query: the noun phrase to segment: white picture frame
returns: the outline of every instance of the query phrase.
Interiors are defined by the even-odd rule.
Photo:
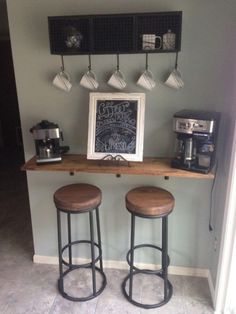
[[[91,92],[89,100],[88,140],[87,145],[87,159],[103,159],[108,155],[115,157],[118,155],[128,161],[143,161],[143,155],[144,124],[145,110],[145,93],[99,93]]]

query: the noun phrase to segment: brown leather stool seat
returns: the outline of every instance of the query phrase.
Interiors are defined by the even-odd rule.
[[[138,215],[155,216],[160,216],[168,215],[172,210],[174,206],[174,199],[173,195],[169,192],[163,189],[158,187],[148,186],[143,186],[145,187],[140,187],[133,189],[126,194],[126,206],[129,211],[134,213]]]
[[[102,196],[101,190],[97,187],[89,184],[72,184],[60,188],[55,192],[54,197],[54,201],[56,206],[62,210],[67,211],[79,211],[83,212],[89,210],[89,209],[98,207],[100,205]]]
[[[128,301],[137,306],[147,309],[160,307],[168,302],[172,296],[173,290],[172,285],[168,279],[168,268],[170,261],[168,254],[168,216],[173,210],[175,201],[173,195],[169,192],[161,188],[153,186],[144,186],[130,190],[126,195],[126,208],[131,214],[131,231],[130,248],[126,257],[128,265],[130,266],[129,273],[124,279],[122,285],[122,290],[124,295]],[[151,303],[139,302],[133,298],[133,276],[143,274],[157,276],[163,281],[163,290],[159,291],[163,293],[162,299],[158,298],[160,302],[149,304]],[[162,234],[161,241],[161,247],[154,244],[146,243],[135,245],[135,221],[136,217],[150,219],[161,219],[162,223],[161,234]],[[135,264],[134,257],[134,251],[144,248],[147,248],[157,250],[161,253],[161,267],[159,270],[143,269],[138,268]],[[153,289],[151,282],[150,284],[150,289]],[[127,289],[126,286],[127,282],[129,283]],[[147,290],[148,286],[146,286]]]
[[[101,190],[96,186],[88,184],[72,184],[59,188],[54,194],[54,202],[57,209],[58,248],[59,266],[59,272],[58,287],[59,291],[63,297],[72,301],[88,301],[98,296],[104,289],[107,283],[105,274],[103,268],[101,238],[99,215],[99,205],[101,204],[102,196]],[[92,288],[89,292],[87,296],[76,296],[77,293],[69,294],[65,291],[66,285],[64,285],[64,277],[71,272],[79,268],[82,269],[91,269],[92,277],[92,281],[88,284],[92,284]],[[79,215],[77,214],[89,215],[89,225],[90,239],[83,239],[72,241],[72,235],[71,216]],[[78,246],[81,244],[90,246],[91,258],[88,263],[82,264],[75,263],[72,256],[74,246]],[[63,246],[62,235],[62,226],[61,215],[67,216],[67,233],[68,243]],[[94,222],[94,212],[96,215],[96,221],[97,241],[95,241]],[[100,274],[101,280],[98,286],[96,276]],[[68,259],[63,257],[66,250],[68,253]],[[100,267],[95,265],[99,261]],[[79,276],[76,282],[80,280]],[[77,291],[77,286],[74,287]],[[81,281],[85,279],[82,277]]]

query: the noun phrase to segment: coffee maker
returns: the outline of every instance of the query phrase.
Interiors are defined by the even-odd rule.
[[[30,131],[33,135],[35,143],[36,155],[36,162],[40,164],[42,163],[59,162],[62,160],[61,154],[65,153],[69,151],[69,146],[60,146],[60,139],[63,140],[63,136],[60,130],[58,125],[52,122],[46,120],[42,120],[42,121],[31,128]]]
[[[172,160],[171,165],[172,167],[201,173],[208,173],[214,165],[215,160],[217,132],[219,125],[220,113],[212,111],[190,110],[182,110],[174,114],[173,121],[173,129],[177,136],[176,143],[175,156]]]

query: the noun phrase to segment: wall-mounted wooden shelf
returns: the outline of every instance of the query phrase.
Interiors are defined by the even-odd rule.
[[[125,165],[110,165],[109,163],[105,164],[106,163],[99,164],[99,160],[87,160],[86,155],[73,154],[63,155],[63,160],[59,163],[37,164],[35,156],[24,164],[21,169],[27,171],[62,171],[72,173],[80,172],[91,173],[116,174],[143,175],[171,177],[198,178],[199,179],[214,179],[214,173],[204,174],[198,173],[172,168],[171,169],[170,163],[170,159],[166,158],[161,158],[145,157],[143,162],[130,162],[130,167]]]

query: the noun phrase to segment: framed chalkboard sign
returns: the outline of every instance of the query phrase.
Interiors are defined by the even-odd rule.
[[[143,161],[143,147],[144,125],[145,101],[145,93],[90,93],[89,116],[88,138],[87,157],[89,159],[102,159],[108,155],[115,157],[119,155],[129,161]]]

